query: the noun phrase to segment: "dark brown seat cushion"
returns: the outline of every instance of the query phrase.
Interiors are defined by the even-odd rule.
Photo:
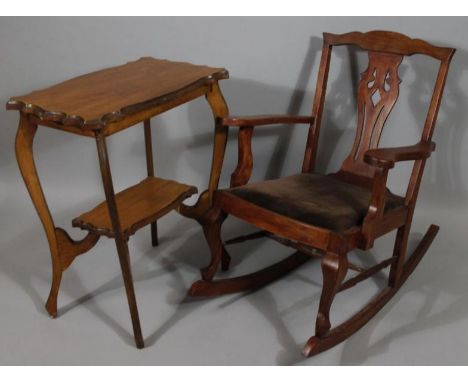
[[[224,190],[258,206],[299,221],[316,226],[340,232],[357,225],[361,224],[368,210],[371,196],[371,192],[369,189],[345,182],[331,176],[313,173],[305,173],[286,177],[274,180],[264,181]],[[385,211],[401,206],[404,199],[387,191],[386,206]]]

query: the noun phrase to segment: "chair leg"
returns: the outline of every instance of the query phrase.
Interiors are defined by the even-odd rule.
[[[221,212],[220,211],[215,220],[203,225],[203,231],[211,252],[211,259],[209,265],[201,270],[202,279],[206,281],[211,281],[219,267],[220,261],[224,270],[229,266],[230,258],[225,249],[221,239],[221,226],[227,215]]]
[[[343,340],[337,334],[330,335],[335,329],[331,330],[330,311],[332,303],[347,272],[348,266],[347,253],[341,253],[327,252],[322,259],[321,264],[323,276],[323,285],[319,308],[316,320],[315,336],[310,337],[303,349],[302,353],[306,357],[316,354]]]
[[[351,317],[326,332],[321,337],[317,334],[308,340],[303,349],[303,355],[309,357],[324,351],[336,345],[345,340],[356,332],[378,313],[385,305],[396,293],[414,270],[428,250],[440,228],[432,224],[416,248],[403,266],[399,281],[395,287],[389,286],[385,287],[382,291]],[[337,269],[336,264],[333,268]],[[402,243],[398,240],[397,243]]]
[[[323,276],[323,287],[316,322],[316,336],[319,338],[324,336],[328,332],[331,327],[330,318],[330,309],[335,296],[338,291],[341,284],[346,275],[348,266],[348,262],[346,253],[338,254],[329,251],[322,259],[321,264]]]
[[[398,229],[396,237],[394,246],[393,257],[396,257],[397,259],[392,265],[390,269],[389,278],[389,287],[396,287],[400,282],[406,255],[408,241],[411,224],[406,224]]]

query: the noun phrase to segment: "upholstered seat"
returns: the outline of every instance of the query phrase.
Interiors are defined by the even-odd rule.
[[[317,354],[338,344],[356,332],[381,310],[404,283],[426,253],[439,229],[436,225],[431,225],[411,254],[407,250],[413,214],[426,161],[435,149],[435,143],[431,141],[450,62],[455,49],[435,46],[420,39],[414,39],[394,32],[372,31],[367,33],[353,32],[338,35],[325,32],[312,110],[309,116],[285,115],[227,116],[218,119],[209,191],[203,194],[203,200],[213,203],[206,210],[203,204],[197,202],[196,209],[206,212],[199,219],[211,253],[210,262],[201,271],[201,279],[192,284],[188,295],[205,297],[256,290],[300,266],[311,257],[321,259],[323,285],[315,323],[315,333],[308,340],[302,351],[305,356]],[[327,111],[324,107],[332,50],[342,46],[367,51],[368,59],[367,67],[355,81],[357,114],[356,133],[351,150],[336,173],[328,175],[315,174],[319,149],[321,122]],[[399,67],[403,60],[412,55],[422,55],[438,60],[439,67],[420,140],[406,146],[379,148],[384,126],[398,98],[401,80]],[[298,170],[301,174],[263,182],[250,182],[255,160],[252,144],[252,136],[268,125],[282,125],[309,124],[303,161]],[[276,263],[250,273],[228,278],[215,277],[220,268],[225,271],[229,269],[231,258],[225,246],[265,237],[292,248],[296,252]],[[335,324],[330,318],[331,308],[336,295],[381,272],[390,266],[387,283],[367,304],[340,324]],[[348,254],[355,249],[370,250],[378,238],[395,231],[395,246],[388,257],[366,268],[351,263]],[[238,162],[230,178],[231,187],[222,191],[217,189],[229,131],[238,129]],[[398,162],[412,161],[413,165],[404,198],[392,194],[387,188],[388,175]],[[230,214],[256,228],[253,232],[222,241],[222,224]],[[326,152],[331,153],[334,149],[327,141]],[[297,155],[297,146],[289,148]]]
[[[324,175],[316,173],[304,173],[285,177],[280,179],[257,182],[226,190],[234,195],[266,209],[308,224],[336,231],[343,231],[353,226],[361,224],[368,210],[372,191],[366,188],[345,182],[329,175]],[[387,189],[385,212],[403,205],[404,199],[391,193]]]

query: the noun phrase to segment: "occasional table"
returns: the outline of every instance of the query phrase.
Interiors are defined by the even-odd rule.
[[[16,154],[19,167],[29,193],[46,233],[52,258],[52,286],[46,305],[47,312],[54,318],[57,314],[57,298],[62,275],[76,257],[90,250],[102,235],[115,239],[131,316],[136,347],[144,348],[129,258],[128,238],[143,226],[151,225],[152,246],[158,245],[156,220],[174,209],[186,216],[202,221],[210,209],[213,193],[218,185],[227,137],[227,127],[221,125],[220,120],[229,113],[217,81],[228,78],[228,72],[224,69],[163,60],[146,57],[133,62],[84,75],[27,95],[10,98],[6,109],[20,111],[20,119],[16,139]],[[88,231],[87,237],[79,241],[72,240],[65,230],[56,226],[48,207],[34,162],[33,141],[39,125],[95,139],[105,196],[105,201],[74,219],[72,225]],[[208,188],[200,197],[194,206],[186,206],[181,202],[197,192],[196,187],[154,176],[150,118],[201,96],[205,96],[215,118],[214,151]],[[106,137],[143,122],[148,176],[139,183],[117,193],[114,190],[106,144]]]

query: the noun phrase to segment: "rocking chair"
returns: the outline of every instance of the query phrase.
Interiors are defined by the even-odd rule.
[[[191,286],[189,294],[193,296],[212,296],[259,288],[302,264],[312,256],[321,258],[323,284],[314,333],[303,348],[304,357],[314,355],[340,343],[367,323],[391,298],[408,278],[428,249],[440,227],[431,225],[411,256],[406,256],[409,233],[425,163],[435,148],[432,137],[450,62],[456,49],[434,46],[424,41],[393,32],[373,31],[367,33],[354,32],[340,35],[325,33],[316,89],[312,116],[284,116],[224,117],[217,122],[227,132],[227,126],[238,126],[238,164],[231,177],[230,189],[214,191],[212,207],[201,222],[211,251],[211,263],[201,271],[202,278]],[[351,151],[338,172],[325,175],[314,172],[320,127],[323,111],[332,47],[340,45],[353,45],[368,52],[368,67],[361,75],[357,96],[358,116],[356,137]],[[398,69],[404,57],[421,53],[441,62],[420,141],[414,145],[395,148],[378,148],[383,127],[398,97],[399,85]],[[310,124],[301,173],[277,179],[248,184],[253,165],[251,142],[253,128],[273,124]],[[230,257],[223,245],[266,236],[298,251],[276,264],[251,274],[234,278],[213,280],[220,264],[224,270],[228,269]],[[390,265],[388,285],[362,309],[340,325],[332,328],[330,320],[330,309],[336,294],[370,277]],[[375,239],[397,229],[393,256],[367,269],[348,262],[347,253],[356,248],[366,250],[372,248]],[[400,197],[390,192],[386,187],[388,171],[399,161],[414,161],[405,197]],[[229,213],[259,228],[261,231],[222,243],[220,235],[220,227]],[[354,271],[358,274],[345,280],[348,270]],[[223,162],[215,156],[214,160]]]

